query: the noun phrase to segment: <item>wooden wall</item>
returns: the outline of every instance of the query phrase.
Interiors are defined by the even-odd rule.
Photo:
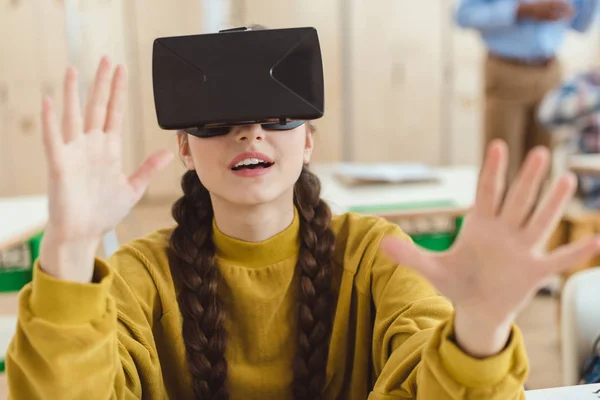
[[[100,57],[105,54],[127,65],[130,75],[130,91],[124,143],[125,168],[130,173],[148,155],[161,147],[177,151],[174,133],[160,130],[157,125],[152,94],[151,69],[152,42],[156,37],[210,32],[222,28],[258,23],[271,27],[314,26],[318,29],[322,48],[326,83],[326,116],[317,122],[318,130],[315,161],[422,161],[434,164],[470,164],[479,162],[482,100],[481,66],[485,52],[476,33],[457,28],[452,21],[454,0],[433,0],[420,2],[349,0],[179,0],[175,2],[151,0],[0,0],[0,195],[43,193],[47,189],[39,119],[41,93],[54,94],[60,110],[64,69],[71,63],[81,68],[82,95],[86,95]],[[588,35],[570,34],[561,52],[568,74],[596,64],[600,47],[600,33],[597,28]],[[147,199],[173,198],[180,192],[179,179],[184,170],[180,162],[176,161],[152,183]]]
[[[2,1],[0,3],[0,73],[0,195],[10,194],[43,192],[45,188],[45,175],[43,159],[43,151],[40,141],[40,125],[41,93],[52,94],[60,93],[60,82],[66,63],[65,27],[62,6],[57,2],[35,2],[22,0]]]

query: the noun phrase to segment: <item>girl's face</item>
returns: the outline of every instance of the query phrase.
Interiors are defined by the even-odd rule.
[[[278,200],[293,201],[293,192],[294,186],[300,175],[303,165],[310,161],[313,145],[313,132],[306,123],[294,129],[282,131],[266,131],[258,124],[236,126],[226,135],[202,138],[187,134],[178,134],[180,154],[187,168],[196,171],[200,180],[210,193],[214,201],[224,201],[234,204],[250,206],[268,203]]]

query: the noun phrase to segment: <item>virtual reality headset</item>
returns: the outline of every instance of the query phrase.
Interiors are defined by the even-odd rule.
[[[227,134],[234,125],[261,124],[264,129],[275,130],[293,129],[306,121],[321,118],[324,113],[324,85],[322,60],[317,30],[310,27],[258,30],[243,28],[220,31],[219,33],[156,38],[153,48],[153,85],[155,108],[159,126],[167,130],[182,130],[201,137]]]

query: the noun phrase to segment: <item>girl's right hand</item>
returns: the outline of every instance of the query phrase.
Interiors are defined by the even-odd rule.
[[[126,69],[120,64],[111,76],[112,67],[109,59],[105,56],[100,62],[84,115],[80,112],[76,69],[71,68],[67,70],[64,88],[64,109],[60,128],[51,100],[45,97],[42,108],[43,134],[48,174],[49,218],[42,244],[40,256],[40,266],[45,272],[58,278],[82,282],[90,282],[93,274],[95,254],[103,236],[118,225],[143,195],[153,175],[166,167],[172,159],[172,154],[166,151],[157,152],[146,160],[132,176],[125,176],[122,171],[122,142],[121,133],[127,93]]]

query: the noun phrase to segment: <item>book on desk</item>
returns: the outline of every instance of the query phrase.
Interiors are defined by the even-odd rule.
[[[439,182],[439,175],[433,168],[425,164],[417,163],[341,163],[336,166],[334,174],[337,179],[344,184],[349,186],[387,183],[392,184],[415,183],[434,183]]]

